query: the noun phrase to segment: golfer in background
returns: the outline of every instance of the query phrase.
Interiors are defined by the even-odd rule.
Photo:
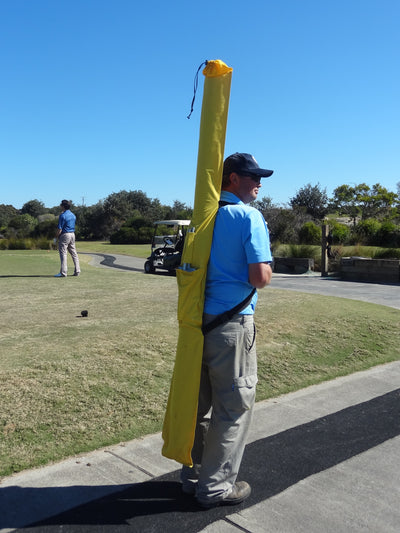
[[[59,217],[58,224],[58,228],[56,233],[56,237],[58,240],[58,246],[61,264],[60,272],[54,276],[58,278],[67,276],[67,251],[70,253],[74,264],[74,276],[79,276],[80,272],[80,267],[79,260],[75,245],[75,225],[76,217],[70,210],[71,205],[69,201],[63,199],[60,205],[62,212]]]

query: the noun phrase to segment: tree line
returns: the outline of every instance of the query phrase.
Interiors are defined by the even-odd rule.
[[[139,243],[148,242],[151,237],[154,221],[162,219],[190,218],[193,210],[185,204],[177,200],[170,206],[164,205],[157,199],[151,199],[142,191],[122,191],[110,194],[107,198],[91,206],[81,205],[75,205],[71,200],[71,211],[77,216],[76,231],[77,240],[113,240],[117,242],[119,236],[125,242]],[[61,211],[59,206],[48,208],[41,201],[34,199],[24,204],[19,210],[10,205],[0,204],[0,235],[7,239],[36,238],[54,238],[59,215]]]
[[[308,184],[298,190],[295,196],[290,199],[288,206],[281,207],[273,204],[271,198],[264,198],[260,201],[255,202],[255,206],[262,212],[268,224],[273,242],[300,244],[317,244],[321,242],[322,224],[329,224],[333,244],[342,245],[352,245],[356,244],[400,248],[400,181],[397,185],[397,192],[390,191],[378,183],[371,187],[364,183],[352,186],[346,184],[338,186],[333,192],[332,197],[328,197],[326,191],[319,184],[315,185]]]
[[[330,198],[320,184],[313,185],[309,183],[298,190],[286,205],[274,204],[272,199],[268,196],[254,202],[253,206],[260,210],[268,224],[272,242],[281,243],[318,244],[321,240],[321,224],[329,224],[334,244],[358,244],[400,248],[400,181],[397,185],[397,192],[389,191],[378,183],[370,187],[364,183],[352,186],[345,184],[336,188]],[[78,240],[108,240],[112,243],[150,243],[154,221],[162,219],[190,219],[192,215],[192,208],[177,200],[170,206],[164,205],[157,199],[151,199],[142,190],[128,191],[124,190],[113,194],[95,204],[90,206],[72,204],[72,210],[77,217],[76,235]],[[48,208],[41,201],[34,199],[24,204],[20,210],[10,205],[0,204],[0,238],[11,240],[28,238],[37,239],[50,239],[54,237],[60,210],[59,206]]]

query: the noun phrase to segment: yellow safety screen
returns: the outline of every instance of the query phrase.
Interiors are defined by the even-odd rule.
[[[189,230],[186,235],[181,265],[177,271],[178,295],[178,312],[179,332],[174,369],[162,434],[164,442],[162,455],[192,467],[191,451],[193,446],[196,422],[203,347],[203,335],[201,330],[207,267],[212,239],[215,216],[217,211],[221,187],[226,129],[232,73],[232,69],[220,60],[208,61],[203,71],[205,78],[201,117],[193,217]]]

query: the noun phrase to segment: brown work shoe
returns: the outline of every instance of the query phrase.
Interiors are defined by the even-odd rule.
[[[223,499],[215,501],[205,502],[198,502],[200,506],[207,509],[218,506],[232,505],[236,505],[242,502],[250,496],[251,492],[251,488],[249,484],[245,481],[241,481],[235,483],[230,493]]]

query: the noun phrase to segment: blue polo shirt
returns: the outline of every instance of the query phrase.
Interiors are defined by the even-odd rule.
[[[253,288],[248,279],[248,264],[253,263],[272,261],[268,228],[262,214],[256,209],[245,204],[234,194],[226,191],[222,191],[220,200],[236,204],[220,207],[216,216],[206,282],[204,312],[216,315],[225,312],[241,302],[249,295]],[[257,300],[257,293],[255,293],[249,305],[240,314],[253,314]]]
[[[75,231],[75,225],[76,217],[70,210],[66,210],[66,211],[60,214],[58,222],[58,229],[59,229],[64,233],[71,233]]]

